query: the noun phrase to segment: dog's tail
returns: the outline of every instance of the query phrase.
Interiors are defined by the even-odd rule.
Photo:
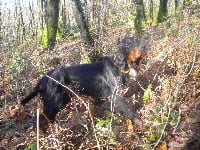
[[[30,100],[36,96],[38,96],[36,95],[42,91],[43,81],[41,81],[45,79],[41,79],[34,88],[32,92],[25,98],[21,101],[21,104],[24,105],[30,101]]]

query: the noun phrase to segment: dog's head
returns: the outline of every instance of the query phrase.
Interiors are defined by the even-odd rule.
[[[122,53],[125,57],[127,64],[131,66],[131,65],[139,59],[144,51],[145,47],[145,46],[141,44],[139,40],[133,37],[126,37],[120,42],[119,46],[119,50],[118,48],[119,53]]]
[[[123,68],[125,69],[121,71],[124,73],[129,73],[129,74],[131,77],[136,76],[137,73],[135,69],[132,67],[134,63],[138,65],[139,63],[139,61],[145,49],[145,46],[141,44],[139,40],[133,37],[125,37],[119,44],[118,53],[122,54],[123,55],[125,60],[124,60],[126,63],[126,68]]]

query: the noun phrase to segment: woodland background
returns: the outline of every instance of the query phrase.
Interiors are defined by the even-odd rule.
[[[40,149],[136,149],[177,150],[181,149],[196,150],[200,149],[200,60],[200,0],[97,0],[36,0],[10,0],[8,1],[0,1],[0,120],[0,149],[6,150],[15,149],[36,149],[37,143]],[[36,109],[41,107],[38,97],[25,108],[21,108],[19,103],[30,91],[39,79],[47,71],[59,65],[71,65],[91,62],[102,56],[111,55],[117,50],[118,42],[126,36],[134,36],[140,39],[147,49],[146,54],[139,67],[139,73],[135,80],[130,83],[123,95],[132,108],[135,115],[135,121],[125,120],[118,114],[102,116],[89,116],[89,110],[80,102],[76,99],[63,110],[59,114],[55,123],[45,133],[40,131],[38,143],[35,125]],[[84,97],[86,104],[90,105],[89,98]]]

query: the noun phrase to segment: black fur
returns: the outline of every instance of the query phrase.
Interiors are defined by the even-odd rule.
[[[51,71],[47,73],[47,75],[59,82],[57,83],[51,79],[46,76],[39,80],[39,81],[33,91],[20,103],[24,105],[37,95],[39,93],[42,98],[43,102],[43,111],[46,116],[52,121],[54,120],[56,115],[70,100],[72,93],[60,84],[59,83],[64,85],[68,87],[72,90],[82,95],[87,95],[93,97],[98,104],[101,98],[111,96],[114,89],[118,84],[125,84],[128,75],[119,71],[125,67],[125,63],[123,55],[118,54],[114,57],[105,57],[100,61],[95,63],[78,65],[66,67],[58,67]]]
[[[93,97],[96,103],[100,103],[102,98],[108,97],[112,95],[114,90],[118,85],[125,84],[128,80],[131,74],[121,71],[124,70],[130,70],[130,64],[126,64],[131,61],[129,56],[129,62],[127,59],[130,53],[134,51],[134,47],[141,46],[135,38],[125,38],[122,43],[119,47],[119,51],[115,55],[111,57],[103,57],[102,60],[94,63],[78,65],[66,67],[62,66],[63,67],[58,67],[51,71],[46,74],[60,83],[58,83],[51,79],[46,76],[39,80],[39,81],[31,93],[23,100],[22,100],[21,104],[24,105],[37,95],[39,92],[43,103],[43,113],[53,122],[57,113],[68,103],[70,102],[70,99],[73,94],[66,88],[61,85],[62,84],[66,86],[75,92],[81,95],[85,95]],[[134,61],[139,57],[137,54],[136,58],[130,58]]]

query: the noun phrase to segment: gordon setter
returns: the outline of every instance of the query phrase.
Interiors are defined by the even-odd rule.
[[[143,53],[145,49],[145,46],[141,44],[139,40],[137,38],[131,37],[126,37],[120,42],[119,47],[119,52],[123,54],[125,57],[128,65],[130,65],[129,68],[135,63],[137,65],[139,65],[140,59],[141,61],[141,56]]]
[[[69,102],[72,95],[73,95],[70,89],[73,91],[81,95],[91,96],[94,100],[97,103],[101,102],[101,99],[111,96],[113,92],[118,85],[125,84],[129,78],[129,77],[133,75],[131,72],[132,68],[130,68],[131,64],[137,60],[140,56],[142,51],[140,43],[133,37],[129,37],[122,40],[122,44],[121,44],[117,53],[112,56],[108,57],[103,57],[102,60],[94,63],[84,64],[65,67],[64,66],[58,67],[53,70],[49,71],[45,76],[41,78],[31,93],[23,100],[22,100],[21,104],[24,105],[37,95],[39,92],[43,103],[43,112],[48,119],[53,122],[57,113]],[[67,88],[63,86],[67,86],[69,88],[68,90]]]

